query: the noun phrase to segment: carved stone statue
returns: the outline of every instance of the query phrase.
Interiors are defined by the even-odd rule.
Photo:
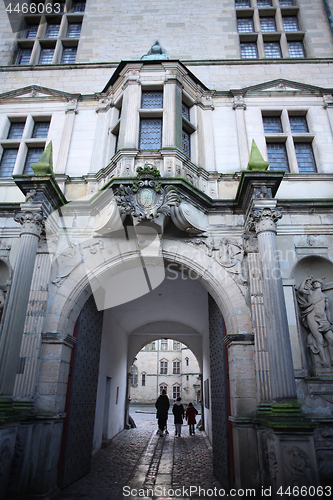
[[[314,279],[311,277],[307,277],[301,283],[297,291],[297,297],[301,310],[301,317],[304,325],[310,332],[308,336],[308,345],[312,353],[320,358],[320,364],[325,367],[329,367],[333,365],[333,325],[329,308],[328,299],[327,295],[322,290],[322,280],[318,279]],[[324,347],[328,346],[328,356]]]

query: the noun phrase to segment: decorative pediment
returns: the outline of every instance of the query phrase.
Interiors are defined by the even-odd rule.
[[[236,90],[231,90],[231,92],[235,97],[240,95],[242,96],[261,93],[278,93],[276,94],[285,93],[296,93],[318,95],[323,95],[328,93],[327,89],[298,82],[287,80],[282,78],[274,80]]]
[[[81,94],[74,94],[61,91],[44,87],[37,85],[32,85],[25,87],[21,88],[0,94],[0,99],[13,99],[17,98],[22,99],[22,98],[31,99],[45,99],[45,97],[65,100],[66,101],[71,101],[80,99]]]

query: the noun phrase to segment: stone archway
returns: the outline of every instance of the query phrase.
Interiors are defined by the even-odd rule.
[[[215,315],[223,316],[228,334],[244,338],[242,334],[251,332],[251,322],[248,308],[240,288],[224,268],[217,263],[214,259],[199,248],[180,241],[164,239],[163,244],[163,256],[167,260],[185,268],[190,272],[196,273],[196,280],[213,297],[215,306]],[[55,343],[58,349],[59,370],[67,363],[70,352],[70,344],[73,340],[73,333],[75,324],[84,305],[91,294],[91,280],[86,270],[88,266],[80,264],[72,272],[60,285],[51,298],[44,339],[45,344]],[[106,249],[101,249],[98,257],[100,264],[94,268],[94,278],[98,279],[104,272],[114,273],[130,265],[136,256],[135,251],[127,246],[126,251],[118,252],[116,257],[110,256]],[[239,407],[240,398],[237,391],[229,395],[235,400],[231,407],[232,411],[236,414]],[[55,396],[54,406],[59,411],[64,411],[60,401],[64,401],[64,397],[57,392]],[[59,375],[58,384],[59,392],[63,391],[65,377]],[[47,376],[47,362],[43,362],[41,376],[44,381]],[[224,326],[223,331],[215,333],[215,340],[218,335],[223,346]],[[37,402],[42,409],[44,402],[41,396]],[[221,371],[218,364],[215,359],[215,372]],[[220,409],[215,403],[214,413]],[[223,357],[221,366],[225,366],[225,361]],[[223,442],[223,446],[227,447],[227,442]],[[245,348],[252,349],[252,345]],[[215,427],[220,424],[216,421]],[[220,383],[216,379],[215,384]],[[223,369],[224,375],[227,370]],[[222,444],[217,442],[216,446]],[[96,255],[94,261],[96,265]]]

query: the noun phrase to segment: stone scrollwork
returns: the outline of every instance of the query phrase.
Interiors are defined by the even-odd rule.
[[[115,198],[120,209],[121,215],[131,215],[139,222],[146,220],[153,220],[161,215],[171,215],[171,207],[180,205],[180,197],[175,189],[171,185],[163,189],[160,179],[160,173],[156,167],[148,164],[143,167],[137,167],[137,178],[132,186],[125,186],[121,185],[117,190]]]
[[[328,368],[333,366],[333,323],[331,317],[328,300],[328,296],[322,291],[323,281],[320,279],[314,279],[311,277],[307,277],[302,282],[298,288],[296,293],[298,302],[301,310],[301,319],[303,324],[308,331],[307,343],[316,363],[324,367]]]

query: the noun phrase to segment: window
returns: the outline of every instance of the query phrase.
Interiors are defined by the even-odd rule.
[[[153,108],[157,109],[155,108],[161,109],[163,106],[163,92],[161,91],[149,92],[151,91],[143,91],[142,94],[141,109]]]
[[[26,158],[23,174],[28,175],[32,175],[35,173],[34,172],[31,166],[37,163],[45,148],[39,147],[35,148],[28,148],[28,152]]]
[[[146,385],[146,373],[143,372],[142,374],[141,381],[141,385],[144,386]]]
[[[186,375],[186,381],[189,381],[189,375]]]
[[[316,172],[316,165],[312,145],[313,136],[309,133],[309,129],[306,114],[294,111],[282,110],[278,116],[276,111],[273,116],[263,112],[263,124],[265,133],[270,135],[266,137],[268,158],[271,170],[283,170],[287,172]]]
[[[173,374],[180,374],[180,362],[178,361],[173,361]]]
[[[173,385],[173,399],[176,400],[179,396],[180,398],[180,392],[181,394],[180,387],[179,385],[175,385],[174,387]]]
[[[260,7],[271,7],[272,5],[272,0],[257,0],[257,6]]]
[[[167,374],[168,364],[168,362],[163,360],[164,361],[160,361],[160,374]]]
[[[78,38],[80,37],[82,24],[80,23],[70,23],[68,26],[66,36],[68,38]]]
[[[288,41],[289,54],[291,58],[305,58],[305,52],[303,42],[299,41]]]
[[[156,342],[154,342],[156,341],[152,342],[148,344],[144,347],[144,350],[149,351],[155,351],[156,349]]]
[[[182,149],[183,153],[189,157],[190,157],[190,134],[188,133],[184,130],[182,130]]]
[[[281,51],[279,42],[264,42],[264,46],[266,58],[281,58]]]
[[[289,171],[288,159],[286,150],[285,143],[267,143],[267,149],[269,164],[270,162],[269,169],[272,170],[283,170],[287,172]]]
[[[258,53],[257,46],[256,42],[242,42],[240,43],[241,53],[241,57],[244,59],[258,58]]]
[[[11,176],[15,165],[15,173],[31,175],[34,174],[31,165],[37,163],[44,150],[49,129],[50,121],[50,117],[34,117],[31,116],[23,118],[7,118],[8,133],[5,138],[0,139],[0,144],[3,150],[1,161],[1,170],[0,177]]]
[[[131,386],[137,386],[138,384],[138,369],[134,364],[131,369],[130,378],[130,382]]]
[[[179,351],[181,348],[181,343],[178,341],[173,341],[173,350],[175,350]]]
[[[161,148],[162,138],[162,118],[141,118],[140,127],[140,138],[139,149],[157,149]]]
[[[36,24],[28,24],[25,30],[25,35],[23,36],[27,39],[32,39],[36,38],[38,29],[38,25]]]
[[[251,0],[235,0],[235,4],[236,8],[247,8],[251,6],[250,1]]]
[[[2,155],[0,165],[0,177],[11,177],[12,175],[16,160],[18,152],[18,148],[13,148],[9,149],[4,149]]]
[[[59,33],[60,28],[60,24],[48,24],[45,35],[45,38],[57,38]]]
[[[282,17],[283,23],[284,31],[288,32],[293,31],[298,31],[299,29],[298,21],[297,16],[284,16]]]
[[[187,356],[185,359],[186,362],[186,366],[189,366],[189,359]]]
[[[162,392],[164,389],[167,393],[167,385],[165,384],[161,384],[160,387],[160,394],[162,394]]]
[[[32,138],[46,138],[48,134],[50,122],[48,121],[43,121],[39,122],[35,122],[32,135]]]
[[[294,145],[297,160],[298,168],[299,172],[316,172],[315,158],[313,152],[311,143],[296,142]]]
[[[25,122],[18,122],[20,123],[13,122],[15,123],[11,123],[7,138],[10,139],[21,139],[23,134],[23,131],[25,126]]]
[[[71,12],[76,12],[74,13],[83,12],[85,11],[86,2],[84,1],[73,1],[72,4]]]
[[[263,116],[263,121],[264,129],[265,133],[281,133],[283,132],[282,127],[281,118],[278,116]]]
[[[76,2],[69,0],[66,2],[55,2],[60,4],[62,14],[56,15],[43,15],[37,14],[33,16],[28,13],[22,15],[26,28],[17,35],[22,38],[18,40],[18,52],[15,58],[14,64],[18,65],[33,64],[53,64],[61,62],[63,64],[70,64],[75,63],[84,14],[86,1]],[[39,12],[45,11],[45,6],[52,0],[46,0],[40,4],[44,7]],[[67,5],[67,11],[64,12],[65,5]],[[39,40],[42,34],[44,40]]]
[[[182,103],[182,117],[189,121],[190,121],[190,107],[188,106],[183,102]]]
[[[29,64],[32,51],[32,49],[30,48],[19,48],[18,54],[17,55],[15,64],[18,65],[24,65]]]
[[[289,120],[292,133],[308,133],[309,131],[307,123],[306,117],[302,115],[300,116],[294,115],[296,116],[293,115],[289,116]]]
[[[161,340],[161,350],[168,350],[168,340]]]
[[[298,20],[298,15],[299,7],[295,5],[294,1],[280,1],[280,3],[276,0],[256,0],[256,2],[247,3],[248,8],[252,6],[251,12],[238,9],[243,4],[236,2],[235,5],[237,8],[236,12],[241,54],[241,59],[254,59],[264,57],[268,59],[289,58],[305,58],[306,54],[303,44],[304,33],[300,31]],[[293,9],[285,9],[284,7],[293,5]],[[257,25],[257,18],[260,22],[260,26]],[[277,21],[281,22],[277,27]],[[283,34],[278,33],[283,30]],[[282,41],[280,46],[280,37]]]
[[[241,33],[245,33],[254,32],[254,28],[253,19],[251,18],[238,18],[237,21],[238,32]]]
[[[54,52],[55,49],[53,48],[43,48],[40,53],[40,55],[38,63],[41,64],[51,64],[53,60]]]
[[[294,4],[294,0],[280,0],[279,3],[281,7],[284,6],[293,6]]]
[[[66,64],[68,64],[75,63],[77,51],[77,48],[75,47],[67,47],[63,49],[61,63]]]
[[[273,17],[261,17],[260,19],[261,31],[264,32],[274,32],[276,31],[276,27],[275,18]]]

